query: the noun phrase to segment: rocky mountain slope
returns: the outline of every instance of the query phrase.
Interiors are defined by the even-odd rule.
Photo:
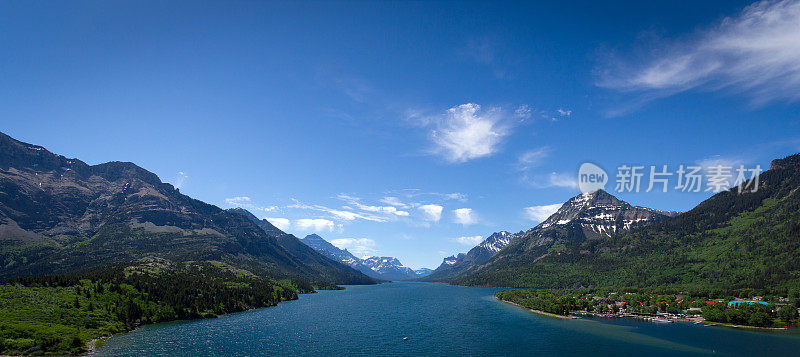
[[[556,253],[565,247],[588,241],[606,238],[618,233],[666,220],[671,214],[648,208],[631,205],[602,190],[578,195],[565,202],[557,211],[543,222],[530,230],[513,234],[506,232],[496,232],[452,264],[442,266],[425,279],[435,281],[450,281],[465,275],[474,274],[478,271],[487,271],[499,266],[506,267],[526,264],[549,254]]]
[[[736,188],[716,194],[689,211],[668,219],[657,218],[658,222],[639,228],[635,225],[655,220],[634,212],[622,214],[623,220],[613,228],[596,226],[599,215],[589,215],[579,221],[580,225],[562,224],[564,217],[570,217],[572,209],[548,220],[500,252],[483,266],[454,280],[459,284],[539,287],[583,287],[593,286],[655,288],[671,287],[676,289],[697,291],[739,289],[743,288],[758,289],[800,290],[800,212],[800,154],[774,161],[770,169],[759,176],[759,190],[746,189],[741,192]],[[580,196],[573,199],[577,203],[591,200]],[[617,234],[606,236],[596,234],[615,230]],[[559,227],[556,233],[545,232],[552,227]],[[631,231],[619,231],[630,224]],[[614,202],[611,198],[605,197],[603,202]]]
[[[245,216],[210,205],[182,194],[170,184],[164,183],[154,174],[132,163],[116,162],[95,165],[53,154],[42,147],[20,142],[0,132],[0,267],[0,278],[33,275],[65,273],[100,265],[152,257],[178,261],[218,261],[264,276],[303,279],[325,283],[370,283],[374,280],[334,262],[324,267],[319,266],[317,256],[313,262],[305,260],[311,256],[297,256]]]

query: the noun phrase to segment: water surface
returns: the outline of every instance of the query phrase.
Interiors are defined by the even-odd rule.
[[[457,287],[431,283],[396,282],[370,286],[349,286],[343,291],[330,291],[301,295],[299,300],[280,304],[276,307],[229,315],[215,319],[169,323],[146,326],[129,333],[110,338],[96,354],[106,356],[174,355],[193,356],[205,355],[230,356],[273,355],[387,355],[407,356],[430,355],[550,355],[554,354],[629,355],[796,355],[800,349],[800,335],[796,332],[760,332],[683,323],[663,324],[625,319],[591,319],[567,320],[537,315],[494,299],[495,288]]]

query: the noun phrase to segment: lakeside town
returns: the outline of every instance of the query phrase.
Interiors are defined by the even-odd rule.
[[[689,294],[659,294],[628,292],[593,292],[582,290],[502,290],[495,294],[499,300],[545,315],[562,318],[594,317],[605,318],[631,318],[660,323],[671,323],[679,321],[736,327],[778,329],[785,329],[798,323],[800,300],[795,292],[790,297],[771,295],[731,296],[713,298]]]

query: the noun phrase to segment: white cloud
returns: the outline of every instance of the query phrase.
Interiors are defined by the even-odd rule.
[[[778,100],[795,101],[800,99],[800,28],[800,0],[759,1],[748,6],[735,16],[722,19],[716,25],[693,34],[680,41],[660,46],[654,50],[647,51],[646,58],[633,58],[623,61],[615,60],[615,66],[600,71],[599,86],[634,92],[646,93],[642,101],[665,96],[693,89],[703,89],[712,90],[727,89],[749,95],[756,105]]]
[[[366,205],[361,203],[359,198],[341,194],[336,197],[353,205],[357,208],[362,211],[378,213],[390,215],[401,216],[407,216],[410,214],[406,211],[398,210],[395,206],[384,206]]]
[[[502,141],[510,132],[510,127],[504,123],[506,120],[504,112],[498,108],[494,108],[482,111],[480,105],[472,103],[467,103],[448,109],[444,115],[431,121],[437,126],[429,135],[435,146],[432,153],[442,156],[450,162],[461,163],[474,159],[489,156],[497,152]]]
[[[397,197],[392,196],[388,196],[381,199],[380,202],[403,209],[407,209],[412,207],[410,205],[403,202]]]
[[[533,221],[538,222],[542,222],[558,210],[562,205],[561,203],[558,204],[546,205],[526,207],[524,210],[525,217]]]
[[[454,218],[454,223],[465,225],[469,225],[477,223],[477,219],[474,214],[472,208],[461,208],[453,210]]]
[[[375,241],[371,239],[367,238],[344,238],[340,239],[334,239],[329,242],[340,249],[346,249],[355,255],[359,257],[364,257],[376,255],[377,251],[374,249]]]
[[[225,201],[228,205],[238,206],[242,204],[249,203],[251,202],[251,198],[246,196],[238,196],[236,197],[230,198],[226,198]]]
[[[287,230],[291,227],[290,220],[285,218],[280,218],[268,217],[267,220],[269,222],[276,227],[283,231]]]
[[[428,205],[423,205],[418,208],[423,214],[425,220],[427,221],[438,222],[440,219],[442,214],[443,206],[439,205],[431,204],[426,204]]]
[[[447,200],[455,200],[463,202],[467,201],[467,195],[459,192],[446,193],[436,192],[423,192],[422,190],[415,188],[408,188],[397,191],[394,191],[393,194],[400,195],[410,200],[415,199],[419,199],[422,197],[428,198],[435,197],[436,199]],[[409,202],[406,206],[416,207],[422,204],[421,202]],[[392,201],[397,201],[397,197],[391,197]],[[388,204],[386,200],[388,197],[381,201]],[[402,207],[406,209],[410,207]]]
[[[572,113],[572,110],[558,108],[557,111],[560,117],[570,117]]]
[[[481,236],[463,236],[454,239],[455,242],[469,246],[475,246],[483,241],[483,237]]]
[[[527,170],[536,166],[540,165],[544,159],[548,157],[552,151],[552,149],[548,147],[543,147],[536,149],[527,151],[521,155],[518,159],[518,168],[521,170]]]
[[[295,203],[286,207],[318,211],[321,212],[328,213],[332,218],[350,221],[358,219],[377,222],[387,222],[385,218],[370,214],[365,214],[354,212],[345,208],[344,210],[334,209],[320,205],[307,205],[293,199]]]
[[[325,231],[333,231],[334,227],[335,227],[334,222],[326,219],[299,219],[295,221],[295,227],[300,230],[320,232]]]

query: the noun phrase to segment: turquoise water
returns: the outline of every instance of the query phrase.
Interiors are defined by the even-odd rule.
[[[127,334],[110,338],[96,354],[106,356],[179,355],[188,356],[210,355],[225,356],[276,355],[393,355],[408,356],[431,355],[573,355],[580,354],[603,355],[765,355],[796,355],[800,349],[800,335],[796,332],[757,332],[684,323],[662,324],[624,319],[591,319],[567,320],[541,316],[495,300],[492,294],[499,289],[459,287],[428,283],[396,282],[372,286],[350,286],[344,291],[322,291],[318,293],[302,295],[299,300],[280,304],[276,307],[229,315],[215,319],[170,323],[147,326]]]

